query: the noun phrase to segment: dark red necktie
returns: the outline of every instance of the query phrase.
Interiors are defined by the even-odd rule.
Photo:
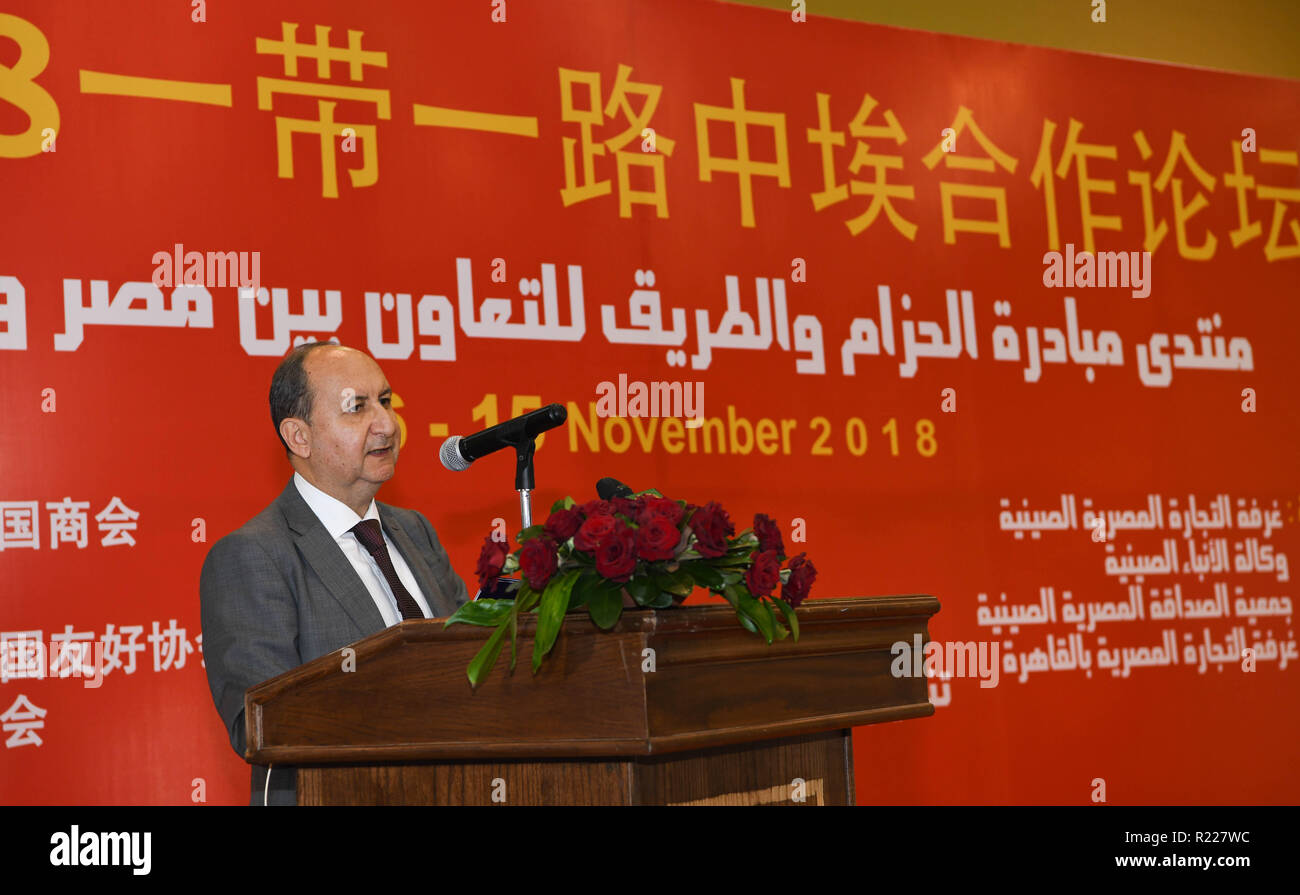
[[[403,619],[423,619],[425,615],[417,603],[403,585],[394,567],[382,533],[380,520],[375,519],[367,519],[361,521],[351,529],[359,541],[375,559],[389,584]]]

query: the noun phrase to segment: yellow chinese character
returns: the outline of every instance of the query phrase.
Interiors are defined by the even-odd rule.
[[[1083,124],[1071,118],[1061,157],[1055,167],[1055,177],[1064,181],[1072,165],[1076,168],[1078,183],[1079,203],[1082,223],[1084,252],[1095,252],[1095,231],[1101,229],[1122,230],[1122,222],[1118,215],[1102,215],[1093,212],[1092,195],[1096,193],[1115,195],[1116,181],[1088,177],[1088,158],[1116,159],[1117,151],[1114,145],[1089,144],[1080,142],[1078,138]],[[1031,184],[1043,190],[1047,215],[1049,246],[1051,250],[1060,250],[1060,241],[1055,192],[1052,177],[1051,145],[1056,127],[1056,123],[1045,119],[1038,154],[1031,175]]]
[[[850,179],[847,185],[837,183],[834,170],[832,146],[845,146],[845,132],[831,129],[830,94],[817,93],[819,123],[817,129],[807,128],[808,142],[821,145],[824,188],[811,196],[816,211],[848,199],[848,194],[872,196],[865,212],[845,222],[851,234],[857,235],[869,227],[883,209],[896,230],[910,240],[915,238],[916,225],[903,217],[894,206],[891,198],[914,200],[914,186],[888,184],[886,170],[903,168],[902,156],[872,154],[864,138],[892,140],[900,146],[908,139],[892,110],[883,110],[884,125],[866,125],[878,102],[868,94],[864,95],[857,113],[850,123],[848,133],[858,140],[849,167],[850,174],[856,174],[864,167],[870,166],[876,173],[873,181]]]
[[[607,102],[602,105],[601,79],[598,72],[559,69],[563,122],[579,125],[579,138],[563,137],[562,141],[565,163],[565,187],[560,191],[564,206],[609,194],[611,190],[610,180],[596,180],[595,156],[614,153],[619,191],[619,215],[630,219],[632,204],[642,204],[654,207],[659,218],[668,218],[664,156],[672,156],[676,141],[655,133],[649,125],[662,94],[662,86],[631,81],[632,66],[620,64]],[[596,141],[593,131],[620,112],[628,125],[623,132],[602,141]],[[631,180],[631,168],[648,168],[651,174],[651,188],[634,189]],[[575,97],[575,87],[586,87],[586,102],[580,106]],[[624,147],[638,137],[641,141],[640,151],[624,151]],[[640,109],[635,109],[629,97],[643,98]]]
[[[940,187],[945,244],[955,244],[955,232],[992,233],[997,235],[999,246],[1003,248],[1011,247],[1005,187],[988,186],[942,181]],[[951,133],[938,143],[922,160],[932,171],[942,157],[945,168],[993,173],[995,163],[1009,173],[1015,173],[1019,160],[1004,152],[985,135],[974,119],[971,110],[962,105],[950,127]],[[993,201],[996,219],[992,221],[955,217],[954,201],[957,197]],[[956,144],[966,145],[960,138],[968,131],[985,154],[981,157],[956,153]],[[949,140],[953,148],[945,152]]]
[[[1244,173],[1241,141],[1231,141],[1233,152],[1234,169],[1232,173],[1224,173],[1224,185],[1236,191],[1239,226],[1230,232],[1230,240],[1234,249],[1256,237],[1263,231],[1259,221],[1250,221],[1246,200],[1249,190],[1255,187],[1255,178]]]
[[[388,120],[391,116],[389,90],[290,80],[298,77],[298,59],[315,59],[317,78],[331,78],[332,63],[347,63],[349,80],[362,81],[364,65],[387,68],[387,53],[361,49],[362,31],[348,29],[348,46],[331,46],[329,42],[330,26],[316,25],[314,44],[297,43],[297,23],[282,22],[282,39],[278,41],[259,37],[256,41],[256,53],[284,56],[284,78],[257,77],[258,109],[271,110],[275,94],[321,97],[345,101],[356,101],[375,104],[379,119]],[[335,138],[343,138],[345,151],[350,151],[348,140],[360,145],[362,165],[347,172],[354,188],[374,185],[378,177],[375,125],[335,120],[334,113],[337,103],[319,99],[316,119],[276,117],[277,149],[277,175],[282,178],[294,178],[292,138],[297,132],[319,136],[323,197],[338,198],[335,152]]]
[[[1178,131],[1172,131],[1169,147],[1164,163],[1154,182],[1155,192],[1163,193],[1172,181],[1172,197],[1174,212],[1176,244],[1179,256],[1191,260],[1210,260],[1217,249],[1217,236],[1207,231],[1205,240],[1198,246],[1191,245],[1187,237],[1187,222],[1209,204],[1204,192],[1198,190],[1190,203],[1184,202],[1183,179],[1172,175],[1180,159],[1204,190],[1212,193],[1216,185],[1213,177],[1198,164],[1187,145],[1186,136]],[[1151,175],[1149,171],[1128,170],[1128,182],[1140,187],[1143,210],[1145,236],[1143,250],[1154,253],[1168,233],[1168,223],[1164,220],[1156,221],[1155,217]],[[1151,159],[1154,154],[1143,131],[1138,129],[1133,135],[1139,154],[1144,161]]]
[[[1289,245],[1281,245],[1278,241],[1286,215],[1286,203],[1300,202],[1300,189],[1258,185],[1254,176],[1245,174],[1241,141],[1232,141],[1234,168],[1232,174],[1224,173],[1224,185],[1236,190],[1239,226],[1229,233],[1234,248],[1257,237],[1263,231],[1259,221],[1250,221],[1245,195],[1254,186],[1257,198],[1274,201],[1273,215],[1268,238],[1264,247],[1265,257],[1269,262],[1300,257],[1300,224],[1293,218],[1289,223],[1288,229],[1293,239]],[[1293,168],[1300,166],[1300,156],[1294,151],[1268,149],[1260,146],[1258,154],[1260,163],[1285,165]]]
[[[745,108],[744,79],[730,78],[732,106],[726,107],[694,103],[700,181],[711,182],[714,171],[737,174],[739,183],[742,227],[755,227],[752,178],[756,176],[775,177],[779,187],[790,188],[790,178],[788,151],[784,113],[759,112]],[[733,125],[736,150],[735,158],[715,157],[711,151],[708,126],[713,120]],[[754,160],[750,155],[749,127],[763,127],[772,129],[776,158],[771,161]]]
[[[1267,240],[1264,249],[1267,260],[1272,261],[1300,257],[1300,224],[1293,218],[1289,223],[1288,229],[1293,241],[1288,245],[1280,245],[1278,240],[1286,213],[1286,202],[1300,202],[1300,189],[1261,185],[1256,186],[1256,197],[1274,201],[1273,215]],[[1284,165],[1294,168],[1300,167],[1300,154],[1293,150],[1274,150],[1259,147],[1260,163]]]

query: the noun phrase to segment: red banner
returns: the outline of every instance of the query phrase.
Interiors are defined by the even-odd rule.
[[[265,403],[272,369],[294,342],[332,337],[374,355],[392,384],[403,427],[402,464],[377,499],[427,514],[472,592],[477,549],[498,518],[517,529],[512,458],[496,455],[457,475],[437,463],[440,442],[550,402],[565,403],[571,418],[537,452],[538,514],[566,493],[585,500],[601,475],[695,501],[720,500],[742,527],[763,511],[819,566],[815,597],[931,593],[942,602],[927,649],[898,644],[895,674],[928,673],[936,716],[855,731],[859,802],[1258,803],[1300,800],[1294,753],[1298,680],[1288,556],[1297,555],[1299,418],[1293,340],[1300,324],[1300,87],[1297,83],[842,22],[698,0],[378,4],[277,0],[241,8],[149,2],[18,3],[0,23],[0,411],[0,800],[9,803],[246,802],[248,767],[231,752],[203,675],[197,580],[207,549],[278,496],[290,474]]]

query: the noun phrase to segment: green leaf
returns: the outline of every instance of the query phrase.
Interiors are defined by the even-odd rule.
[[[588,604],[590,600],[601,597],[599,592],[610,591],[618,593],[621,587],[618,583],[608,581],[589,569],[582,567],[580,576],[575,584],[570,598],[569,607],[571,612]]]
[[[772,602],[780,611],[788,624],[794,641],[798,641],[800,634],[800,630],[796,610],[781,598],[774,596],[768,597]]]
[[[596,574],[582,567],[579,576],[573,587],[570,599],[570,609],[584,605],[590,598],[593,591],[604,585],[605,581]]]
[[[728,552],[746,552],[752,549],[758,545],[758,539],[751,529],[746,529],[740,533],[737,537],[728,541]]]
[[[526,581],[522,581],[514,601],[517,607],[517,612],[523,612],[530,611],[538,602],[540,595],[528,585]]]
[[[782,640],[789,636],[789,632],[781,622],[779,618],[776,618],[774,613],[774,620],[775,640]]]
[[[693,576],[688,571],[680,569],[668,573],[673,580],[673,586],[665,589],[677,596],[682,597],[688,597],[695,588],[695,581]]]
[[[632,577],[624,586],[637,603],[642,606],[649,606],[658,597],[659,589],[651,579],[644,577]]]
[[[683,573],[683,578],[679,583],[679,587],[671,591],[679,601],[689,597],[693,593],[696,588],[696,584],[692,576],[688,573]]]
[[[535,601],[537,595],[525,581],[521,581],[519,588],[516,594],[514,610],[510,615],[511,627],[511,659],[509,668],[512,673],[517,663],[518,616],[522,612],[528,611]]]
[[[669,593],[670,595],[676,593],[676,589],[679,585],[673,575],[656,569],[651,569],[649,572],[650,579],[660,591]],[[688,589],[685,593],[690,593]]]
[[[517,663],[518,618],[518,612],[512,612],[509,617],[510,624],[511,656],[509,666],[510,673],[513,673]]]
[[[663,497],[662,493],[658,490],[654,488],[650,488],[634,493],[633,497],[638,497],[646,495],[649,495],[661,498]]]
[[[571,496],[567,496],[564,498],[556,501],[552,506],[550,511],[552,514],[559,511],[569,509],[576,505],[576,501]]]
[[[683,562],[680,568],[689,574],[697,585],[710,589],[720,589],[725,582],[721,573],[702,562]]]
[[[644,604],[647,608],[660,609],[670,608],[674,603],[675,599],[673,594],[665,591],[657,591],[650,601]]]
[[[754,598],[742,584],[727,584],[723,594],[733,606],[745,627],[752,630],[749,625],[744,625],[746,618],[752,623],[770,645],[775,635],[774,626],[775,622],[770,608]]]
[[[624,586],[637,604],[647,608],[668,608],[674,603],[673,594],[662,589],[662,585],[669,585],[673,583],[670,575],[650,569],[648,574],[632,578]]]
[[[507,620],[503,619],[496,629],[471,661],[467,670],[467,675],[472,687],[476,687],[479,683],[494,666],[501,650],[508,625]]]
[[[564,616],[568,609],[570,595],[580,573],[576,570],[552,577],[541,597],[535,634],[532,667],[534,675],[538,671],[544,658],[551,650],[558,635]]]
[[[621,616],[623,607],[621,589],[615,586],[612,587],[598,587],[589,592],[587,606],[588,611],[594,623],[602,629],[607,630],[613,627]]]
[[[528,527],[520,531],[517,537],[517,541],[521,544],[528,540],[541,534],[544,532],[544,525],[537,524]]]
[[[728,582],[719,593],[735,608],[738,603],[739,593],[738,586],[732,582]]]
[[[444,628],[459,623],[482,626],[496,626],[510,613],[513,607],[514,601],[503,599],[481,599],[464,603],[445,621]]]
[[[775,620],[770,606],[747,594],[739,600],[739,606],[753,618],[767,642],[771,644],[775,636]]]

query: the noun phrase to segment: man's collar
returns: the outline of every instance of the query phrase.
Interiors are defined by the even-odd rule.
[[[380,519],[376,502],[372,498],[364,517],[358,516],[354,510],[336,498],[324,492],[309,482],[295,470],[293,481],[299,493],[308,506],[315,514],[332,537],[337,540],[342,534],[348,532],[363,519]]]

